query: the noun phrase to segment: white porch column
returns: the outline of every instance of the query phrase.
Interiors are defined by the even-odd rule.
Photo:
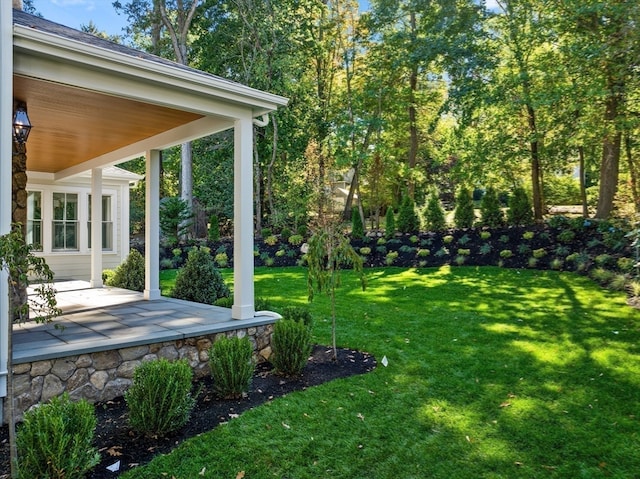
[[[234,302],[232,308],[232,319],[246,319],[253,318],[255,314],[254,293],[253,221],[253,124],[251,116],[246,117],[235,121],[234,136]]]
[[[11,2],[0,1],[0,63],[4,74],[0,75],[0,235],[9,233],[11,225],[11,210],[12,198],[11,193],[12,171],[12,128],[13,104],[13,78],[11,73],[13,62],[13,31],[12,6]],[[0,424],[4,423],[3,412],[3,399],[7,394],[8,356],[9,334],[11,334],[11,324],[9,316],[9,299],[8,276],[3,267],[0,271]]]
[[[102,273],[102,220],[103,216],[102,207],[102,168],[93,168],[91,171],[91,228],[90,232],[91,238],[91,277],[90,284],[92,288],[103,288]]]
[[[145,178],[146,182],[145,201],[145,286],[144,295],[145,299],[150,300],[158,299],[161,297],[159,285],[159,246],[160,234],[159,219],[160,173],[160,150],[150,150],[146,152],[146,174]]]

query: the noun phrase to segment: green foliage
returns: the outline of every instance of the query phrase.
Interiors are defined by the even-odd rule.
[[[265,236],[264,241],[265,243],[271,246],[275,246],[278,242],[278,237],[274,235],[270,235],[266,237]]]
[[[435,232],[444,230],[446,226],[445,213],[437,193],[434,190],[430,195],[424,212],[424,216],[427,229]]]
[[[290,229],[286,227],[285,227],[281,229],[280,236],[283,242],[288,242],[290,237],[292,234]]]
[[[530,240],[534,238],[535,234],[533,231],[525,231],[522,236],[524,240]]]
[[[499,256],[504,259],[507,259],[513,257],[514,253],[510,250],[506,249],[500,251]]]
[[[288,239],[289,244],[294,245],[292,246],[297,246],[301,245],[304,240],[303,236],[298,234],[293,234],[295,235],[291,235]]]
[[[364,235],[364,228],[361,216],[357,208],[352,208],[351,213],[351,218],[352,228],[351,235],[353,239],[361,239]]]
[[[174,243],[188,231],[192,224],[193,215],[187,203],[179,197],[165,197],[160,202],[160,228],[162,232],[166,237],[169,242]]]
[[[218,265],[219,267],[223,268],[228,266],[228,260],[229,260],[228,256],[226,252],[220,252],[222,253],[217,253],[214,260]]]
[[[581,204],[581,200],[579,182],[576,178],[568,175],[546,175],[544,183],[544,196],[547,204],[554,205],[577,205]]]
[[[629,273],[632,272],[635,267],[636,263],[634,259],[626,257],[622,257],[617,259],[617,266],[621,271],[625,273]]]
[[[533,257],[537,259],[543,258],[543,257],[547,255],[547,251],[543,248],[540,248],[533,251]]]
[[[531,251],[531,247],[527,244],[519,244],[517,248],[518,252],[520,255],[524,255],[530,252]]]
[[[307,275],[307,287],[310,301],[312,300],[315,291],[327,293],[331,297],[331,302],[335,307],[336,290],[340,285],[340,270],[346,267],[352,268],[358,275],[364,291],[366,284],[363,269],[362,259],[352,247],[348,238],[344,236],[339,225],[329,223],[315,232],[309,240],[309,249],[307,255],[308,270]],[[337,359],[336,332],[336,322],[335,309],[332,307],[332,336],[334,359]]]
[[[311,330],[303,320],[287,319],[283,318],[275,323],[271,344],[273,355],[270,359],[274,367],[278,373],[287,376],[298,376],[302,371],[306,365],[311,351]]]
[[[591,278],[602,285],[606,285],[612,280],[615,275],[615,273],[609,270],[602,267],[598,267],[591,270],[590,273]]]
[[[558,241],[560,241],[564,243],[571,243],[575,238],[575,232],[569,229],[568,229],[561,231],[557,236]]]
[[[100,455],[92,444],[97,421],[93,406],[86,401],[72,402],[66,393],[61,396],[52,398],[49,402],[26,412],[16,439],[19,453],[18,474],[20,479],[46,478],[55,479],[80,479],[100,462]]]
[[[313,325],[313,319],[310,311],[308,307],[294,306],[287,306],[282,309],[281,315],[284,319],[288,319],[301,322],[305,324],[310,330]]]
[[[392,207],[388,207],[385,216],[385,238],[392,238],[396,231],[396,225],[394,212]]]
[[[33,253],[33,246],[26,243],[20,225],[12,225],[11,231],[4,235],[0,236],[0,266],[8,273],[10,280],[10,313],[13,320],[21,322],[29,319],[39,322],[47,322],[58,316],[61,312],[57,307],[55,292],[53,285],[54,273],[49,267],[44,258],[37,256]],[[26,289],[30,282],[35,285],[35,294],[27,296]],[[35,312],[35,316],[29,317],[29,311]],[[6,334],[3,330],[0,334]]]
[[[385,263],[387,266],[391,266],[396,260],[398,257],[399,253],[396,251],[391,251],[386,254],[385,259]]]
[[[173,297],[186,300],[208,304],[214,304],[219,298],[229,296],[230,292],[214,262],[209,249],[204,247],[195,247],[189,251],[187,260],[185,266],[179,270],[176,279],[175,287],[171,293]]]
[[[457,252],[458,255],[463,256],[468,256],[471,254],[471,250],[469,249],[458,249]]]
[[[472,227],[475,219],[473,200],[470,190],[467,188],[463,187],[459,189],[457,196],[456,194],[454,217],[454,223],[457,228],[468,228]]]
[[[447,244],[453,243],[452,242],[454,238],[452,235],[446,235],[443,237],[443,241],[446,245]]]
[[[413,200],[410,196],[406,195],[403,199],[399,209],[398,216],[396,223],[397,230],[403,233],[413,233],[419,231],[419,219],[415,209],[415,204]]]
[[[196,401],[191,394],[193,373],[186,359],[171,362],[163,358],[155,360],[141,363],[135,370],[131,387],[125,392],[125,399],[129,412],[129,422],[134,430],[149,436],[163,436],[178,430],[186,424]]]
[[[509,207],[507,213],[507,220],[509,224],[514,226],[523,225],[530,225],[533,221],[533,215],[532,206],[528,196],[524,188],[522,187],[516,187],[509,201]]]
[[[131,249],[126,259],[116,268],[112,277],[108,279],[107,285],[115,287],[137,291],[143,291],[145,286],[145,262],[144,258],[139,251],[135,249]]]
[[[564,265],[563,259],[555,258],[550,262],[550,268],[554,270],[561,270]]]
[[[371,252],[371,248],[369,247],[362,247],[359,249],[359,253],[364,256],[366,256],[370,254]]]
[[[481,220],[483,225],[489,227],[498,227],[503,225],[504,221],[504,215],[496,192],[493,187],[488,187],[482,199],[480,208],[481,212]]]
[[[208,236],[209,241],[215,242],[220,239],[220,234],[219,219],[217,215],[211,215],[209,219],[209,223]]]
[[[490,238],[491,236],[491,232],[487,231],[481,231],[480,233],[480,237],[482,240],[486,240]]]
[[[481,245],[479,251],[481,255],[486,255],[490,253],[493,249],[493,246],[489,243],[485,243]]]
[[[613,256],[609,254],[605,253],[595,256],[594,260],[597,265],[603,267],[611,267],[614,265],[615,261]]]
[[[419,257],[426,257],[430,255],[430,250],[425,248],[420,248],[419,250],[418,248],[416,255]]]
[[[247,336],[241,338],[235,337],[229,338],[223,337],[216,341],[209,350],[209,362],[215,390],[221,398],[239,398],[248,392],[255,366],[252,356],[253,348]]]
[[[462,246],[466,245],[471,239],[469,235],[468,234],[464,234],[463,236],[458,239],[457,243]]]

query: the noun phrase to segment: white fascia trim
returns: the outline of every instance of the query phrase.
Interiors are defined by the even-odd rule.
[[[171,89],[179,88],[218,98],[226,102],[238,103],[253,110],[255,117],[288,104],[287,98],[252,88],[195,70],[189,70],[168,64],[155,62],[110,50],[16,24],[14,28],[14,48],[28,52],[34,55],[54,58],[63,63],[75,63],[85,65],[88,69],[105,71],[112,75],[122,75],[137,78],[144,82],[163,84]]]

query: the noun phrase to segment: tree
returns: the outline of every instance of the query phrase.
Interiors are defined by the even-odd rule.
[[[436,191],[432,191],[429,196],[426,208],[424,213],[427,229],[435,232],[443,230],[446,225],[445,212],[442,206],[438,195]]]
[[[454,223],[457,228],[468,228],[472,227],[475,219],[473,199],[470,190],[465,187],[461,187],[456,197],[456,202],[454,214]]]
[[[53,282],[54,275],[44,259],[33,254],[33,246],[25,243],[21,225],[14,224],[10,232],[0,237],[0,266],[8,274],[9,286],[9,310],[10,318],[8,331],[3,332],[8,337],[7,384],[7,395],[9,403],[8,411],[11,469],[12,478],[17,478],[17,467],[18,455],[15,434],[14,397],[12,366],[13,351],[12,346],[12,325],[29,319],[39,322],[48,322],[62,313],[57,307]],[[26,296],[26,288],[30,283],[35,285],[35,295]],[[30,317],[30,312],[36,313],[34,317]]]
[[[409,195],[405,195],[399,208],[398,217],[396,224],[398,231],[405,233],[413,233],[419,231],[419,219],[415,210],[415,204]]]
[[[507,213],[508,224],[515,226],[531,224],[533,220],[531,203],[527,194],[523,187],[520,186],[515,188],[509,202],[509,207]]]
[[[494,188],[492,187],[488,187],[481,201],[481,217],[483,225],[493,228],[502,226],[504,222],[504,215],[500,206],[500,202]]]
[[[367,286],[364,275],[362,258],[352,247],[350,241],[343,233],[339,223],[326,219],[323,224],[313,233],[308,242],[307,262],[308,266],[307,281],[309,301],[313,300],[314,292],[324,292],[329,295],[331,302],[333,361],[337,360],[336,327],[336,291],[340,284],[340,271],[346,267],[353,269],[357,274],[363,289]]]
[[[190,222],[193,216],[192,212],[186,202],[180,198],[176,197],[168,197],[162,199],[160,203],[160,229],[170,243],[176,243],[180,237],[184,235],[190,226]]]

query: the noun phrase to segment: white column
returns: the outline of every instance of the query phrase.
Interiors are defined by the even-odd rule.
[[[161,296],[159,285],[159,244],[160,236],[159,217],[160,173],[160,150],[150,150],[146,152],[146,167],[145,216],[145,286],[144,295],[145,299],[150,300],[159,299]]]
[[[254,293],[253,218],[253,124],[251,116],[235,120],[234,139],[234,303],[232,307],[232,319],[246,319],[253,318],[255,314]]]
[[[11,209],[12,199],[11,195],[12,173],[12,134],[13,100],[13,78],[12,74],[13,56],[13,24],[11,2],[0,1],[0,63],[3,73],[0,77],[0,235],[9,233],[11,225]],[[8,352],[8,334],[11,334],[11,323],[9,317],[9,299],[8,276],[3,267],[0,271],[0,398],[7,396]],[[3,401],[0,399],[0,424],[4,422],[3,413]]]
[[[93,168],[91,172],[91,228],[90,232],[91,238],[91,277],[90,284],[92,288],[103,288],[102,273],[102,219],[103,215],[102,208],[102,181],[103,173],[101,168]]]

